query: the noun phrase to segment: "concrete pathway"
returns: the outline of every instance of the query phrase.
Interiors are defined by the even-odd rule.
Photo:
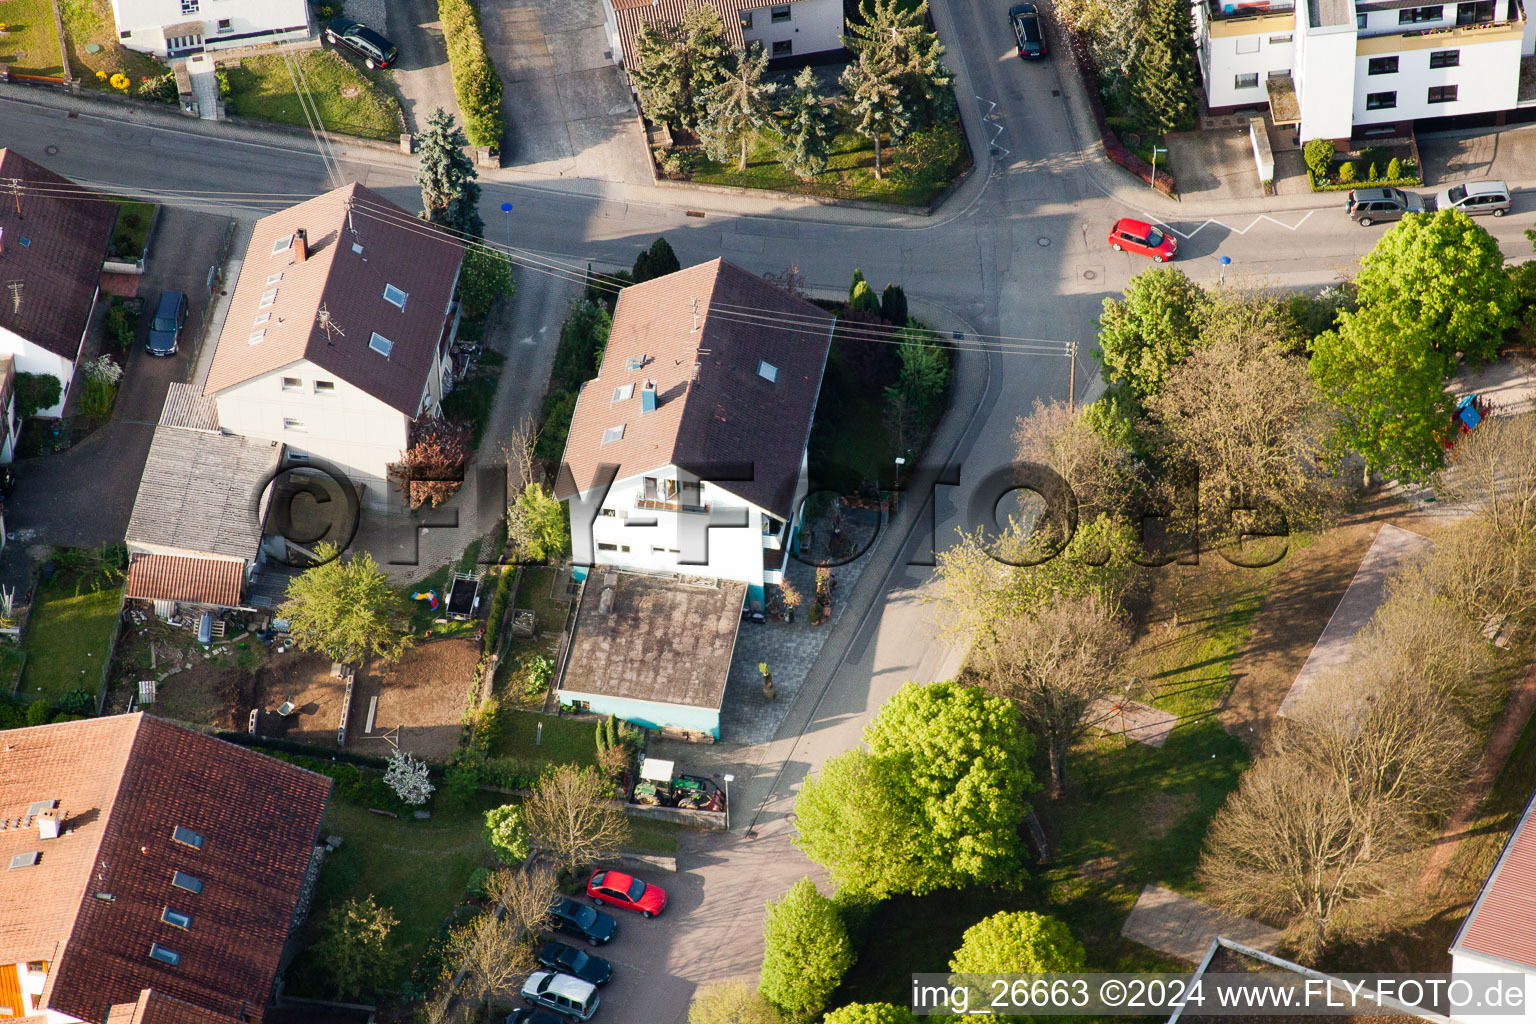
[[[1354,577],[1280,707],[1279,714],[1285,717],[1319,677],[1346,665],[1352,656],[1355,635],[1369,622],[1384,599],[1387,581],[1408,561],[1425,550],[1431,542],[1426,538],[1390,524],[1384,524],[1362,560]]]
[[[1088,709],[1085,720],[1089,726],[1159,748],[1163,746],[1178,720],[1177,716],[1169,712],[1116,695],[1112,695],[1094,702]]]
[[[380,0],[364,0],[367,5],[378,7],[378,14],[365,17],[352,12],[360,0],[349,0],[348,15],[357,20],[387,25],[386,35],[401,49],[400,60],[391,73],[399,94],[408,132],[415,134],[424,129],[427,115],[438,106],[455,115],[458,123],[462,128],[463,120],[458,111],[436,0],[392,0],[387,5]]]
[[[1163,887],[1146,885],[1121,930],[1121,936],[1192,963],[1198,963],[1203,957],[1212,940],[1219,936],[1265,952],[1273,952],[1282,938],[1281,931],[1212,907]]]

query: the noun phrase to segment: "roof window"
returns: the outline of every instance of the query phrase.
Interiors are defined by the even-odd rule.
[[[653,383],[647,383],[646,387],[642,389],[641,396],[642,408],[642,413],[647,413],[654,412],[657,406],[657,392]]]
[[[181,958],[180,954],[156,943],[152,943],[148,954],[154,959],[168,965],[175,966],[179,964]]]
[[[403,311],[406,301],[408,297],[408,293],[391,284],[386,284],[383,295],[384,300],[396,306]]]
[[[11,858],[9,864],[9,869],[16,869],[29,866],[33,866],[37,864],[40,857],[40,853],[36,851],[30,851],[14,854]]]
[[[172,885],[194,893],[201,893],[203,889],[203,882],[198,878],[178,870],[173,873]]]
[[[778,372],[778,368],[764,360],[760,360],[757,371],[758,375],[771,383],[776,382]]]
[[[292,232],[275,240],[271,252],[273,256],[289,251],[292,247],[293,237]]]
[[[607,444],[619,441],[623,438],[625,430],[625,425],[621,424],[617,426],[607,428],[604,432],[602,440],[602,444]]]
[[[257,315],[253,322],[253,326],[260,326],[269,322],[271,318],[271,312],[266,312]]]
[[[168,906],[163,909],[161,918],[162,922],[184,929],[189,929],[192,922],[191,915],[176,911]]]
[[[631,398],[634,390],[634,385],[630,383],[615,388],[613,394],[613,402],[617,403]]]
[[[373,332],[369,343],[370,349],[388,358],[392,351],[394,343],[376,332]]]
[[[265,283],[270,286],[279,282],[283,276],[283,271],[279,271],[273,273],[268,276]]]
[[[646,364],[648,356],[643,353],[639,355],[629,357],[626,365],[628,370],[632,371],[642,369]]]
[[[205,842],[203,836],[183,826],[175,826],[172,837],[178,842],[192,847],[200,850]]]
[[[252,332],[248,337],[248,343],[253,345],[259,343],[264,339],[265,331],[265,327]]]
[[[262,295],[259,304],[259,309],[264,309],[268,308],[274,304],[277,293],[277,288],[266,290]]]

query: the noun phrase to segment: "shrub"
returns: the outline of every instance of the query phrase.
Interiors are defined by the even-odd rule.
[[[1367,181],[1375,181],[1379,180],[1378,169],[1377,163],[1369,163]]]
[[[1402,177],[1402,165],[1399,159],[1394,157],[1388,162],[1387,166],[1386,177],[1390,180],[1396,180]]]
[[[502,82],[492,63],[483,35],[479,13],[473,0],[439,0],[438,9],[459,107],[464,120],[465,135],[471,146],[499,148],[505,128],[502,106]]]
[[[28,706],[26,714],[26,725],[33,726],[47,724],[53,715],[53,707],[47,699],[39,698]]]
[[[88,716],[95,711],[97,702],[95,694],[88,690],[81,688],[76,688],[65,693],[59,700],[59,708],[63,713],[82,716]]]
[[[19,706],[8,699],[0,696],[0,730],[16,728],[26,725],[26,712]]]
[[[459,295],[463,316],[466,320],[476,323],[483,321],[497,299],[514,291],[510,273],[510,260],[503,254],[487,246],[472,243],[466,250],[459,278]]]
[[[483,651],[488,655],[495,650],[506,608],[511,596],[512,582],[516,574],[512,569],[504,569],[499,578],[489,612]]]
[[[163,75],[150,78],[140,83],[135,93],[139,98],[167,103],[177,103],[179,95],[174,73],[167,72]]]
[[[121,298],[115,298],[109,307],[104,319],[105,326],[110,335],[115,338],[120,348],[126,352],[131,348],[139,319],[139,314],[129,309]]]
[[[939,124],[907,136],[895,149],[892,155],[890,175],[895,182],[907,188],[919,191],[935,189],[953,176],[965,153],[959,135],[951,125]]]
[[[536,446],[537,458],[548,460],[558,460],[563,454],[577,397],[574,393],[564,390],[553,390],[545,398],[541,411],[541,426]]]
[[[1353,161],[1346,161],[1340,165],[1338,173],[1338,178],[1340,182],[1345,183],[1355,182],[1357,175],[1356,167]]]
[[[477,899],[485,897],[487,880],[491,877],[491,870],[483,866],[475,869],[465,886],[466,892]]]
[[[1327,179],[1335,154],[1335,148],[1332,142],[1325,139],[1314,139],[1307,142],[1304,147],[1304,161],[1306,165],[1318,179]]]
[[[58,404],[62,394],[62,385],[58,378],[50,374],[41,374],[26,372],[16,372],[15,377],[15,390],[18,416],[22,419],[31,418],[43,410]]]
[[[696,170],[699,160],[699,155],[697,151],[690,149],[681,149],[673,147],[667,150],[660,155],[660,165],[665,174],[672,177],[685,177],[690,175]]]

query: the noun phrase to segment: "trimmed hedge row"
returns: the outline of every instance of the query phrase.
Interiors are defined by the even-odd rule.
[[[505,128],[502,106],[503,85],[490,57],[483,35],[479,13],[474,0],[437,0],[456,95],[466,137],[471,146],[499,148]]]
[[[1309,168],[1308,175],[1312,191],[1317,192],[1326,192],[1345,191],[1363,188],[1398,187],[1421,187],[1423,183],[1422,179],[1417,177],[1408,177],[1392,179],[1385,178],[1373,180],[1342,183],[1319,182],[1314,173]]]

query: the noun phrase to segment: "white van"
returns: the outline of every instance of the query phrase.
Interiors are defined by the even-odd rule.
[[[579,1021],[588,1021],[597,1010],[600,1000],[595,987],[589,983],[568,975],[546,971],[537,971],[530,975],[522,990],[523,999],[531,1006],[542,1006]]]

